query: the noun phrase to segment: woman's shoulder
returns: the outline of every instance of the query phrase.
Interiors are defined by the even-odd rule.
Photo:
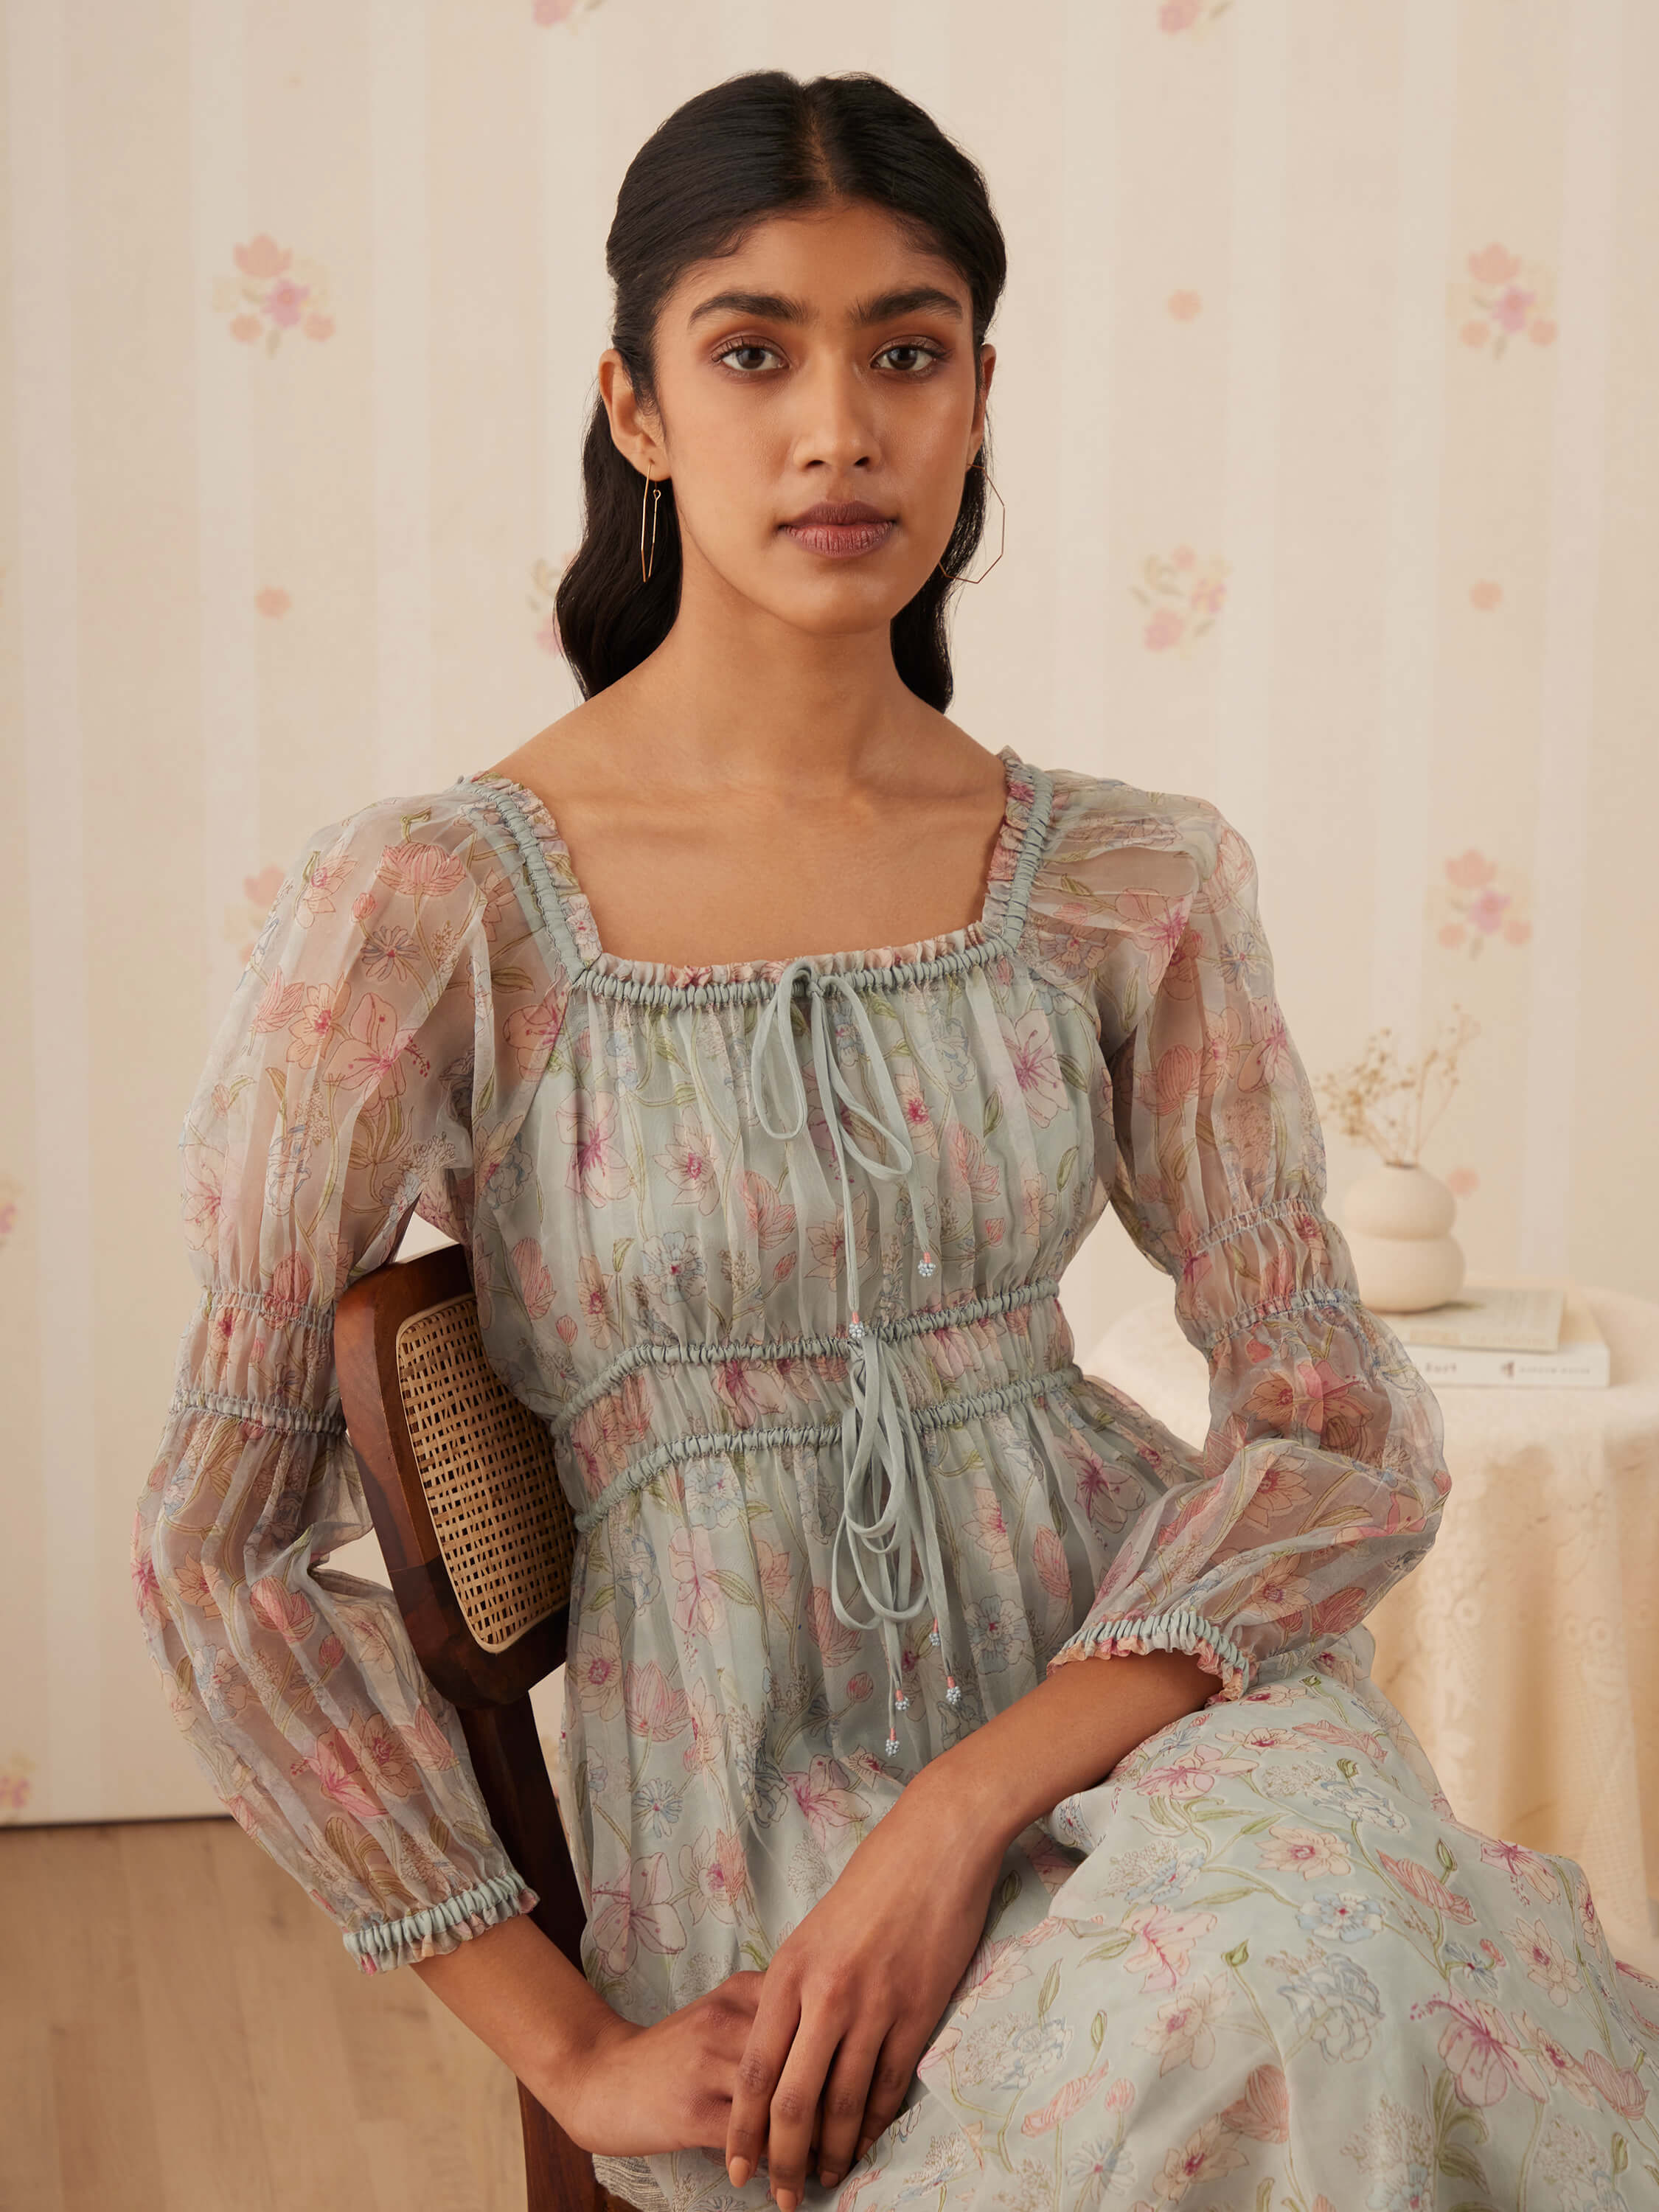
[[[493,795],[488,784],[463,776],[445,786],[388,792],[357,801],[309,830],[303,838],[298,866],[303,869],[312,855],[337,853],[356,866],[373,859],[377,866],[383,854],[412,845],[459,854],[477,842],[481,812]]]
[[[1123,779],[1069,767],[1044,769],[1051,788],[1048,828],[1038,874],[1053,881],[1121,884],[1139,866],[1174,878],[1195,869],[1197,881],[1210,876],[1235,831],[1214,802],[1199,794],[1143,787]]]
[[[514,844],[501,820],[496,794],[485,784],[465,776],[441,787],[387,793],[361,802],[315,825],[301,837],[250,963],[260,973],[276,964],[313,974],[360,969],[384,992],[432,987],[454,969],[464,942],[480,932],[493,952],[520,901],[510,874]]]
[[[1050,785],[1049,819],[1031,886],[1024,934],[1028,957],[1067,988],[1127,1003],[1145,1003],[1197,908],[1250,869],[1249,849],[1214,802],[1199,794],[1139,786],[1127,780],[1066,767],[1045,771]]]
[[[499,907],[507,891],[506,869],[513,850],[512,833],[503,819],[501,787],[465,775],[443,787],[383,793],[361,802],[310,829],[300,840],[276,905],[296,902],[305,920],[334,912],[342,900],[360,923],[389,900],[412,899],[429,912],[440,903],[459,917],[480,900]]]

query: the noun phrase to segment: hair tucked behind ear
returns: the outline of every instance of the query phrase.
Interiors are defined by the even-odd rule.
[[[687,101],[664,121],[636,154],[623,179],[607,242],[607,264],[615,289],[612,339],[641,398],[654,401],[653,335],[660,306],[687,267],[734,251],[747,230],[768,216],[850,198],[888,210],[957,270],[971,294],[975,365],[1006,278],[1006,246],[979,168],[918,106],[878,77],[860,72],[802,82],[782,71],[759,71],[729,79]],[[672,483],[663,483],[652,576],[641,582],[638,543],[646,479],[616,448],[603,401],[597,403],[583,442],[584,537],[556,592],[556,615],[564,653],[585,697],[603,690],[644,660],[667,635],[678,610],[682,564]],[[953,585],[940,569],[963,570],[979,544],[986,511],[985,471],[968,470],[956,523],[940,566],[890,623],[893,655],[901,678],[921,697],[942,712],[953,695],[945,609]]]

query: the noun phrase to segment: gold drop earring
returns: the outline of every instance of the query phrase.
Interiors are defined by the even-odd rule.
[[[642,494],[640,547],[642,582],[648,582],[653,568],[658,505],[660,499],[661,484],[647,475]],[[646,535],[646,511],[647,501],[650,501],[650,547],[647,559]]]
[[[997,553],[978,577],[968,577],[964,572],[951,572],[945,568],[942,561],[938,564],[941,574],[951,580],[976,584],[983,580],[1000,559],[1006,548],[1006,506],[999,490],[978,459],[968,465],[972,469],[979,469],[984,476],[987,488],[997,501],[1000,522],[999,547]]]

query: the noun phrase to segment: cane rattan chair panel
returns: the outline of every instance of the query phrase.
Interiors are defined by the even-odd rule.
[[[551,1440],[544,1425],[503,1385],[489,1364],[479,1334],[476,1301],[470,1294],[432,1307],[406,1318],[396,1333],[396,1362],[405,1422],[445,1567],[468,1629],[484,1651],[501,1652],[567,1603],[574,1544],[569,1508],[558,1483]]]

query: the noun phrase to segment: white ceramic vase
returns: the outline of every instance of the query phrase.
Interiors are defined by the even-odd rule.
[[[1349,1187],[1342,1200],[1341,1224],[1352,1255],[1360,1295],[1365,1305],[1382,1312],[1414,1313],[1453,1299],[1463,1285],[1466,1269],[1465,1255],[1450,1232],[1456,1211],[1455,1195],[1441,1180],[1420,1166],[1382,1162]]]

